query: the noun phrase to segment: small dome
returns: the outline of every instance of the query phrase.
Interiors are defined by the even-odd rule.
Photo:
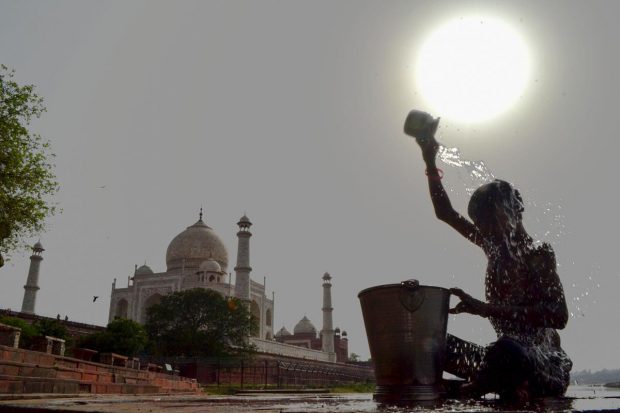
[[[326,281],[331,280],[332,278],[329,273],[326,272],[323,276],[322,279]]]
[[[284,327],[282,327],[275,335],[275,337],[291,336],[292,334]]]
[[[306,334],[310,333],[312,334],[316,334],[316,329],[309,319],[305,316],[297,323],[297,324],[294,328],[294,333],[295,335],[300,334]]]
[[[333,331],[337,334],[340,334],[341,331],[339,327],[335,327],[337,328]]]
[[[343,331],[342,334],[343,337],[347,337],[347,332],[345,331]]]
[[[33,250],[37,250],[44,251],[44,249],[40,240],[34,244],[32,248]]]
[[[153,270],[147,265],[145,264],[136,269],[135,271],[135,275],[147,275],[154,274]]]
[[[199,268],[199,272],[210,272],[221,273],[222,271],[220,264],[215,260],[211,258],[201,263]]]

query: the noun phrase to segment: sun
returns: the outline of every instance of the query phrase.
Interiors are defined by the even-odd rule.
[[[502,20],[491,17],[468,16],[455,19],[441,26],[429,35],[419,51],[416,61],[416,87],[436,115],[459,122],[476,123],[489,120],[507,111],[523,94],[530,76],[531,66],[529,52],[525,42],[519,33]]]

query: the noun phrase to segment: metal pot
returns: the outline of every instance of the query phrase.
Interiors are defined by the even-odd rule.
[[[400,402],[440,399],[444,392],[441,381],[445,360],[447,325],[450,293],[444,287],[422,286],[414,279],[397,284],[382,285],[366,289],[357,294],[360,300],[371,356],[374,363],[377,385],[374,399],[381,402]]]

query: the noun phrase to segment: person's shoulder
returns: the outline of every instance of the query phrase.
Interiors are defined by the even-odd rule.
[[[554,250],[553,249],[550,243],[546,242],[542,242],[534,247],[534,252],[536,255],[545,256],[555,256]]]

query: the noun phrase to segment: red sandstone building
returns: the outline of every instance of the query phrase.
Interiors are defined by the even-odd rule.
[[[305,315],[295,326],[292,335],[284,326],[276,333],[275,338],[278,342],[321,351],[323,347],[322,335],[317,333],[316,329],[310,320]],[[333,336],[334,350],[337,362],[348,362],[348,340],[346,331],[341,332],[339,328],[335,328]]]

